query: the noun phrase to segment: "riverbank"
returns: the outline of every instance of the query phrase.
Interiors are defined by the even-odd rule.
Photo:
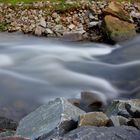
[[[98,42],[104,42],[110,40],[116,42],[121,41],[132,38],[134,36],[139,33],[140,23],[140,4],[136,3],[123,2],[121,3],[115,2],[97,1],[99,2],[91,1],[92,2],[86,1],[68,1],[64,2],[60,1],[54,2],[47,1],[26,3],[13,4],[9,4],[1,3],[0,6],[0,31],[16,32],[18,31],[27,34],[32,34],[37,36],[56,37],[66,39],[64,40],[77,41],[86,40]]]

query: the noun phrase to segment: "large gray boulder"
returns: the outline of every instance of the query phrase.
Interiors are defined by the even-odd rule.
[[[65,136],[64,139],[60,139],[63,140],[140,140],[140,131],[133,127],[124,126],[118,127],[103,127],[87,126],[82,126],[84,127],[80,127],[72,131]]]
[[[48,103],[40,107],[33,112],[28,115],[20,121],[19,125],[16,132],[16,135],[20,135],[20,136],[29,138],[33,140],[34,139],[41,138],[39,139],[44,139],[48,140],[54,137],[58,137],[73,129],[77,126],[78,116],[84,113],[86,113],[85,112],[76,107],[63,98],[58,98],[53,101],[51,101]]]

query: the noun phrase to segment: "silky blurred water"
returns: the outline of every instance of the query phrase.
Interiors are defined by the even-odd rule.
[[[57,39],[51,39],[35,37],[18,33],[11,34],[5,33],[0,33],[0,111],[2,115],[8,116],[17,120],[19,119],[40,105],[48,101],[57,97],[75,98],[80,97],[80,91],[92,91],[97,94],[104,102],[109,101],[115,98],[131,98],[140,97],[138,93],[139,92],[140,74],[140,36],[134,39],[124,43],[111,46],[103,44],[99,44],[88,42],[71,42],[61,41]]]

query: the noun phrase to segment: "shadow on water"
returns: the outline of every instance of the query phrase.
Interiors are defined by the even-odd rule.
[[[140,37],[135,38],[135,39],[116,46],[111,46],[103,44],[98,44],[86,42],[72,43],[68,42],[64,42],[54,39],[39,38],[26,35],[18,34],[12,34],[2,33],[0,36],[0,95],[0,110],[1,114],[8,116],[16,120],[18,120],[32,110],[51,99],[58,97],[74,98],[80,96],[80,92],[84,90],[92,91],[98,93],[102,100],[106,101],[122,97],[124,98],[137,97],[139,98],[140,68]]]

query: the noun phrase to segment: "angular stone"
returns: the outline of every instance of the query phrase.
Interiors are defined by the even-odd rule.
[[[129,113],[131,114],[131,116],[133,116],[134,118],[140,118],[140,100],[134,101],[134,103],[127,103],[125,104],[125,107]],[[138,101],[138,102],[137,101]],[[136,102],[137,102],[137,103]]]
[[[128,125],[133,126],[140,130],[140,118],[135,118],[131,119],[128,123]]]
[[[139,132],[136,128],[128,126],[114,127],[103,127],[88,126],[84,126],[80,127],[70,132],[63,137],[71,140],[139,140],[140,138],[140,130]]]
[[[32,139],[36,139],[40,137],[45,138],[47,139],[52,138],[55,136],[63,135],[66,132],[76,127],[78,119],[78,116],[84,113],[86,113],[85,112],[74,106],[65,99],[63,98],[58,98],[53,101],[49,102],[49,103],[44,105],[40,107],[36,110],[28,115],[20,121],[19,126],[17,129],[16,134],[18,135]]]
[[[105,24],[105,29],[106,33],[110,39],[112,39],[114,41],[118,42],[126,40],[131,38],[135,36],[136,36],[136,32],[135,25],[131,23],[129,23],[125,21],[123,21],[115,17],[108,15],[110,16],[105,16],[104,20]]]
[[[111,117],[109,116],[115,116],[119,114],[121,112],[126,112],[125,105],[126,102],[129,102],[129,100],[114,100],[110,106],[108,108],[106,112],[107,116]],[[130,115],[129,116],[130,118]]]
[[[39,36],[43,35],[42,34],[45,30],[45,28],[40,26],[37,26],[35,29],[35,35]]]
[[[41,18],[40,21],[39,25],[42,27],[46,28],[46,22],[44,18]]]
[[[100,112],[91,112],[89,113],[80,115],[79,120],[79,126],[91,125],[94,126],[106,126],[109,120],[109,119],[104,113]]]
[[[10,119],[4,117],[0,117],[0,129],[2,130],[3,129],[16,130],[18,123]]]
[[[0,140],[30,140],[30,139],[17,136],[12,136],[8,137],[0,138]]]
[[[129,110],[129,112],[128,111],[128,106],[129,104],[129,108],[130,108],[130,106],[133,108],[135,108],[136,106],[137,109],[140,108],[140,99],[133,99],[129,100],[114,100],[110,106],[108,108],[106,112],[107,116],[111,116],[114,115],[114,116],[119,114],[120,115],[122,114],[119,112],[125,112],[126,115],[127,113],[127,116],[130,111],[130,109]],[[133,117],[131,116],[132,114],[133,113],[129,114],[129,118],[130,117]],[[133,111],[135,111],[134,109]]]
[[[109,125],[114,126],[116,126],[127,125],[128,121],[130,120],[126,118],[121,116],[111,116],[109,121]]]
[[[75,28],[75,25],[73,24],[71,24],[67,27],[72,30]]]
[[[130,15],[126,12],[121,4],[117,2],[113,1],[109,3],[108,7],[106,7],[103,11],[104,14],[107,15],[111,15],[123,20],[128,21],[130,21]]]

